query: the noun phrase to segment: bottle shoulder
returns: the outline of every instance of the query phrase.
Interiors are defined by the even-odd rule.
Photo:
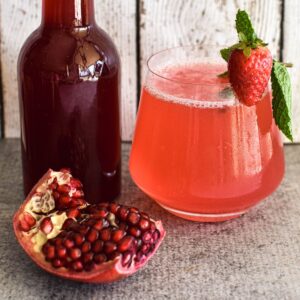
[[[18,65],[19,71],[29,70],[48,72],[72,72],[77,70],[88,73],[88,69],[101,68],[101,72],[106,72],[110,73],[118,71],[120,63],[118,52],[113,42],[105,32],[96,26],[92,27],[81,27],[70,29],[53,29],[47,30],[42,27],[39,28],[31,34],[24,44],[20,52]]]

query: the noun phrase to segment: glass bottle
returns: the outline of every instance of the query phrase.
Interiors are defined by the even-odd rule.
[[[25,43],[19,57],[18,68],[21,127],[21,140],[23,171],[24,191],[26,195],[40,177],[50,168],[57,170],[61,168],[70,168],[74,176],[82,180],[87,201],[94,203],[113,200],[120,193],[121,155],[119,104],[120,94],[120,63],[117,51],[112,41],[106,33],[98,27],[95,21],[93,0],[42,0],[42,21],[40,27],[32,33]]]

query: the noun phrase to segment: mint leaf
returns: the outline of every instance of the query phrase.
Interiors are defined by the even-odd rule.
[[[257,38],[257,36],[254,30],[250,19],[246,11],[240,10],[238,10],[236,17],[236,27],[240,40],[241,41],[254,42]]]
[[[272,91],[273,99],[272,98],[273,115],[276,123],[279,128],[285,135],[289,140],[293,141],[292,128],[292,118],[291,114],[292,106],[291,84],[289,74],[286,67],[281,63],[273,60],[273,66],[271,74]]]

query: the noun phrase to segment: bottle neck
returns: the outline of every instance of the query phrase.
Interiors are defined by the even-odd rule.
[[[95,23],[94,4],[94,0],[42,0],[42,26],[63,28],[78,27],[86,27]]]

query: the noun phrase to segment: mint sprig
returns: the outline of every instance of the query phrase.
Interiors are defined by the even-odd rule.
[[[246,11],[238,10],[236,17],[236,29],[238,33],[238,35],[241,41],[251,42],[255,42],[257,40],[257,36],[255,32],[250,19]]]
[[[292,126],[292,100],[291,83],[289,74],[285,65],[279,62],[274,60],[271,74],[272,94],[273,99],[272,100],[273,115],[276,123],[279,128],[285,135],[290,141],[293,141]]]
[[[238,44],[235,44],[230,47],[220,50],[220,53],[223,59],[228,62],[231,52],[235,49],[243,50],[244,55],[248,57],[251,55],[251,49],[254,49],[260,46],[266,46],[267,44],[263,42],[260,38],[258,38],[255,32],[250,19],[246,11],[238,10],[236,17],[236,28],[239,40]]]
[[[271,73],[272,95],[272,102],[273,116],[278,127],[289,140],[293,142],[292,125],[292,98],[290,77],[286,67],[290,67],[290,64],[286,64],[273,60],[273,64]],[[228,62],[232,51],[236,49],[242,50],[246,57],[250,57],[251,53],[251,49],[267,46],[256,34],[249,16],[246,11],[238,10],[235,22],[239,40],[239,42],[227,48],[220,50],[220,54],[225,61]],[[224,72],[218,76],[221,77],[226,77],[229,72]]]

